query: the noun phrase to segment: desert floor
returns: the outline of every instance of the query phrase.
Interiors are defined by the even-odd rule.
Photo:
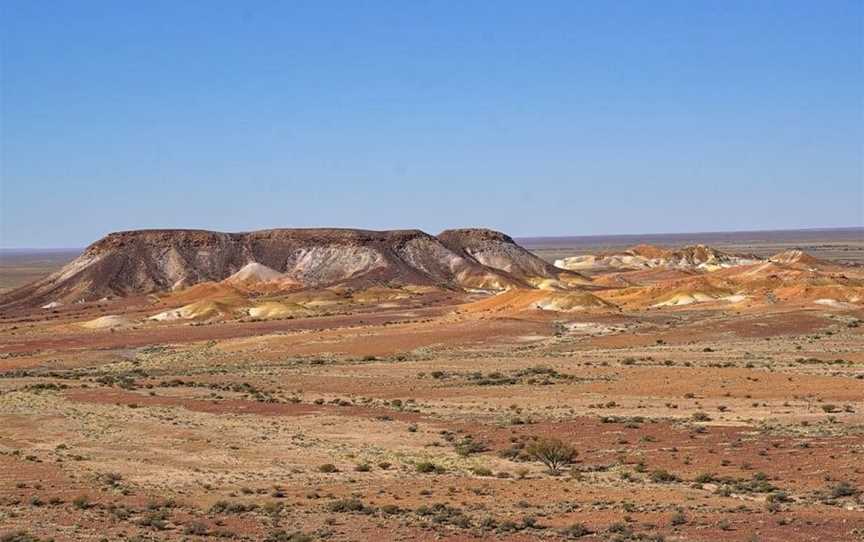
[[[504,314],[466,310],[460,295],[403,300],[325,316],[279,320],[160,323],[111,329],[86,329],[78,324],[102,314],[140,311],[134,299],[121,307],[96,304],[0,317],[0,536],[3,541],[200,540],[465,540],[864,541],[864,309],[789,304],[732,311],[694,305],[642,311],[563,313],[539,310]],[[579,454],[556,474],[528,454],[533,442],[558,437]]]

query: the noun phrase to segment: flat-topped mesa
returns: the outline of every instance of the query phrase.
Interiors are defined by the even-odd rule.
[[[482,228],[461,228],[459,229],[450,229],[442,231],[437,237],[445,243],[454,242],[462,244],[472,244],[485,242],[500,243],[516,244],[513,238],[501,232],[494,230]]]
[[[438,238],[416,229],[383,231],[322,228],[318,229],[273,229],[240,233],[226,233],[201,230],[139,230],[112,233],[90,245],[79,257],[52,275],[0,297],[0,306],[60,304],[111,297],[172,291],[207,281],[246,285],[257,282],[279,282],[269,287],[288,288],[321,287],[339,284],[361,287],[378,284],[415,284],[449,288],[500,290],[516,287],[528,287],[540,280],[557,281],[562,272],[520,247],[507,235],[489,230],[450,230]]]
[[[405,241],[416,238],[432,237],[420,230],[397,230],[381,231],[334,228],[300,228],[294,229],[282,228],[236,233],[227,233],[204,230],[186,229],[161,229],[124,231],[111,233],[87,247],[84,254],[99,253],[115,249],[142,244],[152,247],[182,246],[216,248],[228,243],[251,241],[265,244],[269,242],[283,243],[287,242],[292,243],[311,242],[321,244],[369,244]]]
[[[84,249],[83,255],[95,255],[143,243],[152,246],[166,246],[179,243],[200,246],[206,245],[210,246],[230,239],[237,234],[224,233],[204,230],[186,229],[148,229],[146,230],[134,230],[113,232],[94,242]]]

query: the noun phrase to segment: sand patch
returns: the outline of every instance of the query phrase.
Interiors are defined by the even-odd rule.
[[[248,313],[250,317],[260,319],[267,319],[282,318],[302,316],[307,316],[313,313],[301,305],[294,303],[287,303],[271,301],[262,303],[248,309]]]
[[[173,309],[159,313],[148,318],[151,320],[160,321],[191,320],[204,320],[228,316],[232,314],[234,310],[229,304],[221,302],[207,300],[190,304],[177,309]]]
[[[133,321],[126,317],[118,315],[107,315],[82,323],[81,326],[88,329],[105,329],[121,327],[125,327],[133,325]]]

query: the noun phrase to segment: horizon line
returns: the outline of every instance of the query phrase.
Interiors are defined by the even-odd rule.
[[[864,224],[854,226],[838,226],[770,229],[756,229],[672,232],[619,233],[613,233],[578,235],[516,235],[510,236],[516,240],[543,240],[566,239],[615,238],[615,237],[624,238],[656,236],[673,236],[731,234],[792,232],[847,231],[864,230]],[[83,250],[90,244],[78,247],[0,247],[0,252],[6,253],[32,251],[57,252]],[[168,230],[184,230],[219,231],[217,230],[203,230],[199,228],[161,228]],[[347,229],[368,229],[366,228],[343,228]],[[142,232],[151,228],[141,228]],[[137,231],[135,230],[116,230],[120,231]],[[263,228],[267,229],[279,229],[277,228]],[[248,230],[252,231],[262,231],[260,230]]]
[[[792,228],[752,229],[714,230],[707,231],[659,232],[590,234],[584,235],[533,235],[511,236],[515,239],[557,239],[580,238],[603,237],[628,237],[651,236],[699,235],[728,234],[763,233],[790,232],[847,231],[861,230],[864,231],[864,225],[857,225],[855,226],[836,226]]]

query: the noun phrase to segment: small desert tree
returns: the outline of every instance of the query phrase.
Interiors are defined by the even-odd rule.
[[[556,438],[537,439],[529,445],[526,450],[528,456],[544,464],[548,469],[550,474],[556,475],[561,472],[561,468],[573,462],[577,454],[576,450],[571,446]]]

